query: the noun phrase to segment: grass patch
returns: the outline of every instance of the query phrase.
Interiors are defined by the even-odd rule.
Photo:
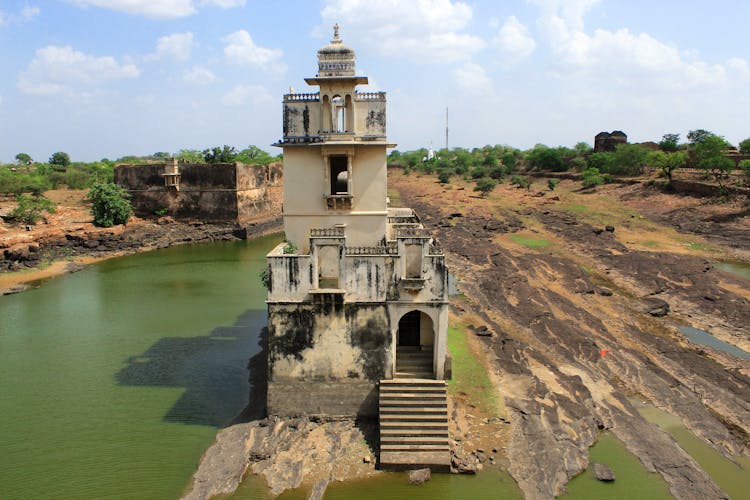
[[[539,239],[529,238],[516,234],[511,234],[510,237],[512,241],[530,248],[545,248],[551,246],[551,241],[544,239]]]
[[[394,190],[387,190],[387,195],[389,199],[389,207],[397,208],[398,207],[403,207],[403,203],[399,192]]]
[[[484,366],[472,351],[469,346],[465,331],[460,325],[450,325],[448,331],[448,345],[452,358],[453,378],[448,383],[448,389],[450,394],[455,397],[464,395],[482,412],[489,415],[499,415],[498,399],[491,381]]]
[[[696,242],[692,242],[687,245],[690,250],[703,251],[718,253],[721,251],[713,246],[709,244],[698,243]]]
[[[644,246],[650,248],[655,248],[659,247],[659,242],[651,240],[647,240],[640,243]]]

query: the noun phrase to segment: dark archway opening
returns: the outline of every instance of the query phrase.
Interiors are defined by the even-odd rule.
[[[403,316],[399,322],[398,329],[398,347],[420,347],[420,334],[421,326],[420,322],[421,314],[419,311],[411,311]]]

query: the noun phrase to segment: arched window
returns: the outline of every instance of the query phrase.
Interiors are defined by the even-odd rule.
[[[335,95],[332,100],[332,111],[333,131],[340,133],[345,132],[346,128],[346,113],[343,99],[339,95]]]

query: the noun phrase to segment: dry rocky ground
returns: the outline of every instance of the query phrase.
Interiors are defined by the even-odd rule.
[[[596,439],[600,429],[610,429],[650,471],[659,471],[677,498],[724,498],[724,493],[667,434],[644,420],[627,398],[636,395],[679,417],[695,435],[728,457],[750,454],[750,363],[690,342],[678,332],[677,325],[693,325],[750,352],[750,287],[747,281],[715,269],[715,257],[750,258],[750,220],[746,198],[718,204],[709,200],[670,195],[639,185],[603,187],[595,192],[581,192],[573,181],[563,181],[553,193],[538,179],[529,191],[501,185],[486,199],[476,197],[469,184],[458,180],[442,187],[434,177],[391,173],[388,181],[403,205],[413,207],[443,245],[449,265],[466,296],[463,313],[481,318],[493,335],[477,338],[492,355],[489,366],[511,422],[506,456],[511,473],[528,498],[550,498],[563,492],[566,482],[588,465],[588,448]]]
[[[641,185],[604,186],[593,192],[579,191],[579,184],[564,179],[553,193],[546,190],[546,181],[536,180],[530,191],[500,185],[488,198],[476,197],[471,184],[456,180],[444,187],[432,176],[402,175],[399,171],[388,173],[393,203],[414,208],[441,243],[464,296],[452,305],[453,321],[465,327],[484,325],[482,336],[470,335],[469,348],[485,363],[503,409],[502,417],[485,413],[468,396],[457,394],[451,402],[451,427],[456,463],[468,469],[484,466],[506,466],[528,498],[550,498],[563,492],[566,482],[588,465],[588,449],[602,429],[610,429],[649,470],[660,472],[677,498],[724,498],[723,492],[667,434],[644,420],[627,398],[637,396],[675,415],[698,437],[728,457],[750,454],[750,362],[692,343],[677,331],[677,325],[693,325],[750,352],[750,286],[747,281],[717,270],[715,260],[727,257],[750,263],[750,213],[748,199],[735,198],[726,202],[672,195]],[[197,498],[233,491],[246,469],[264,476],[273,492],[306,484],[318,498],[329,481],[375,474],[373,430],[347,422],[265,419],[229,427],[218,435],[216,445],[204,456],[205,469],[196,473],[191,494]],[[0,273],[0,290],[17,291],[20,283],[73,269],[92,260],[186,242],[239,237],[234,226],[135,218],[125,228],[94,228],[81,192],[63,191],[48,193],[59,205],[58,212],[31,229],[0,224],[2,268],[18,272]],[[8,212],[12,203],[0,201],[0,216]]]

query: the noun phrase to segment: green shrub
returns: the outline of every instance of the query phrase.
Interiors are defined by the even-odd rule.
[[[480,192],[482,197],[486,197],[495,187],[497,183],[493,180],[488,178],[480,178],[477,182],[474,188],[474,192]]]
[[[503,166],[495,166],[495,167],[490,168],[489,175],[492,179],[499,180],[503,178],[507,172]]]
[[[55,206],[53,202],[44,196],[30,196],[21,194],[16,196],[17,207],[9,214],[12,219],[25,224],[34,224],[42,218],[42,212],[55,213]]]
[[[589,168],[582,173],[583,185],[584,188],[589,188],[604,184],[608,178],[601,174],[599,170],[595,168]]]
[[[549,191],[554,191],[559,182],[559,180],[555,179],[548,179],[547,185],[548,184]]]
[[[443,170],[439,172],[438,177],[439,182],[443,184],[446,184],[450,182],[450,175],[449,171],[445,170]]]
[[[113,183],[96,183],[89,190],[88,197],[92,204],[92,213],[94,217],[94,222],[97,226],[106,227],[110,227],[116,224],[123,224],[127,222],[132,212],[132,208],[127,191]]]
[[[285,244],[283,248],[283,253],[286,254],[295,254],[298,252],[298,248],[292,242],[286,241],[285,240]]]
[[[474,179],[479,179],[483,178],[487,176],[487,170],[486,168],[482,166],[477,166],[479,167],[472,168],[469,172],[470,176]]]
[[[271,286],[271,276],[270,267],[267,266],[261,271],[259,275],[261,282],[266,290],[270,292]]]
[[[64,183],[71,189],[85,189],[90,183],[91,179],[89,174],[85,170],[77,168],[69,168],[64,176]]]
[[[169,213],[169,209],[165,207],[161,207],[161,208],[156,209],[153,211],[154,215],[159,216],[164,216],[168,214]]]
[[[511,177],[510,181],[511,185],[515,185],[519,188],[524,188],[529,189],[531,185],[531,182],[525,177],[519,175],[515,175]]]

